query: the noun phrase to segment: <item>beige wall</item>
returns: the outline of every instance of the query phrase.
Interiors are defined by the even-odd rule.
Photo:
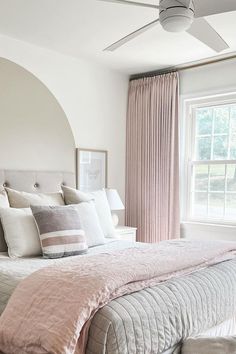
[[[75,147],[74,138],[66,116],[56,99],[44,85],[39,80],[26,70],[14,63],[2,58],[0,60],[0,168],[5,169],[24,169],[47,170],[58,170],[73,171],[74,167],[74,153]]]

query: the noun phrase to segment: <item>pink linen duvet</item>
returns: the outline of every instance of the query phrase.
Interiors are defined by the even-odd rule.
[[[6,354],[85,354],[86,338],[89,327],[90,321],[97,310],[115,298],[130,293],[155,285],[172,277],[187,274],[204,267],[218,263],[225,260],[232,259],[236,250],[236,243],[224,242],[171,241],[165,242],[142,249],[135,247],[120,251],[104,253],[100,255],[71,257],[64,260],[59,264],[47,267],[35,272],[19,284],[9,301],[8,305],[0,318],[0,351]]]

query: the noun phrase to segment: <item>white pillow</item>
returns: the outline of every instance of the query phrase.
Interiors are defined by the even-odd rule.
[[[0,208],[6,208],[10,207],[7,194],[5,190],[4,189],[0,189]]]
[[[107,198],[105,190],[101,190],[89,193],[85,193],[80,191],[66,186],[61,186],[64,194],[65,204],[78,204],[82,202],[94,201],[95,206],[103,233],[105,237],[115,237],[115,229],[114,227],[110,209]]]
[[[78,212],[81,225],[82,229],[84,230],[88,246],[89,247],[100,245],[105,243],[105,240],[103,232],[101,227],[94,203],[92,202],[83,202],[81,203],[76,205],[75,207]]]
[[[8,248],[8,253],[11,258],[21,257],[36,256],[41,255],[41,246],[37,228],[34,218],[30,209],[0,208],[0,214],[1,220],[4,231],[5,238]]]
[[[32,205],[41,206],[56,206],[65,205],[62,193],[58,192],[59,193],[49,193],[45,194],[41,193],[30,193],[17,191],[9,188],[6,188],[10,205],[11,207],[16,208],[29,208],[31,204]]]

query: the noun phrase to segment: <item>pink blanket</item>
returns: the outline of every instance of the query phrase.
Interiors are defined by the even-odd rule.
[[[114,298],[151,286],[175,276],[186,274],[201,268],[224,260],[233,258],[233,253],[236,249],[236,243],[216,242],[172,241],[162,243],[157,246],[152,245],[147,249],[134,248],[120,251],[91,256],[80,256],[66,259],[58,265],[50,266],[34,273],[20,283],[13,294],[3,314],[0,318],[0,351],[6,354],[42,354],[46,353],[55,354],[61,354],[84,353],[89,322],[96,311]]]

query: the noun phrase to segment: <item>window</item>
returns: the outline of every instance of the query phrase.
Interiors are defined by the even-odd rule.
[[[185,219],[194,221],[220,223],[232,223],[236,224],[236,95],[230,98],[222,97],[211,99],[197,100],[190,102],[186,105],[187,111],[187,120],[189,127],[186,132],[188,140],[186,151],[187,181],[185,213]]]

